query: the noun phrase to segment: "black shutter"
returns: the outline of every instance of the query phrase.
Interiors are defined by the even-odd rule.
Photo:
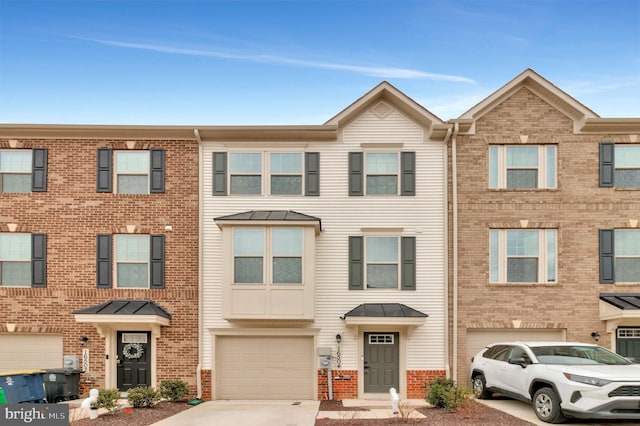
[[[97,288],[112,288],[112,235],[97,235]]]
[[[609,142],[605,143],[600,143],[599,170],[599,183],[600,187],[614,187],[614,174],[615,170],[614,155],[614,144]]]
[[[615,282],[615,273],[614,262],[615,258],[614,247],[614,230],[610,229],[601,229],[599,232],[599,242],[600,264],[600,283],[605,284],[610,284]]]
[[[165,193],[165,153],[164,149],[150,149],[150,193]]]
[[[151,279],[150,288],[155,289],[165,289],[165,235],[150,235],[150,249],[151,257],[150,261],[151,275],[150,273]]]
[[[32,234],[32,262],[31,266],[32,270],[32,281],[31,286],[35,288],[46,288],[46,234]]]
[[[363,237],[351,236],[349,239],[349,290],[364,290],[364,262]]]
[[[223,196],[227,195],[227,152],[213,152],[213,196]]]
[[[416,290],[416,241],[415,237],[402,237],[401,240],[401,290]]]
[[[401,152],[401,196],[415,196],[416,192],[415,187],[415,152]]]
[[[108,148],[99,148],[97,151],[97,173],[96,192],[105,192],[107,193],[112,192],[112,150]]]
[[[349,196],[360,196],[364,195],[363,186],[363,152],[350,152],[348,161],[349,173]]]
[[[32,150],[32,192],[46,192],[47,188],[47,149],[43,148],[37,148]]]
[[[320,180],[319,182],[320,153],[316,152],[305,152],[305,196],[320,196]]]

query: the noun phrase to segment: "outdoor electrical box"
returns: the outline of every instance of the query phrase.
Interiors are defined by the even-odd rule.
[[[322,368],[330,368],[331,364],[331,348],[329,347],[319,347],[318,349],[319,361],[319,367]]]

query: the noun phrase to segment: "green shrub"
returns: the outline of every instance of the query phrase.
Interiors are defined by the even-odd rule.
[[[135,408],[146,407],[152,407],[156,405],[160,400],[160,392],[153,388],[149,387],[136,387],[128,390],[128,400],[129,404]]]
[[[427,384],[427,392],[426,399],[429,404],[436,408],[443,408],[452,411],[456,410],[461,404],[465,402],[468,397],[471,393],[469,388],[457,387],[454,380],[440,377],[434,379]]]
[[[162,397],[168,399],[172,401],[177,401],[189,395],[189,388],[186,382],[179,380],[169,380],[165,381],[162,381],[160,385],[160,393]]]
[[[99,389],[98,397],[96,402],[92,404],[92,408],[103,408],[107,410],[111,413],[113,413],[119,409],[118,401],[121,395],[117,389]]]

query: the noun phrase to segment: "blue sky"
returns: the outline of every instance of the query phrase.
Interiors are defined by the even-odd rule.
[[[443,120],[457,117],[529,67],[603,117],[640,117],[640,0],[574,0],[328,1],[240,1],[0,0],[0,123],[79,124],[253,125],[258,124],[322,124],[385,79]]]

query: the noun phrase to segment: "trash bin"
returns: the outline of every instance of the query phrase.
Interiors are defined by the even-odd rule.
[[[43,376],[44,370],[17,370],[19,371],[0,372],[0,387],[3,391],[7,404],[30,402],[33,403],[45,402],[44,380]]]
[[[7,404],[7,401],[5,396],[4,391],[1,387],[0,390],[0,405]]]
[[[47,401],[50,403],[56,403],[62,401],[78,399],[79,397],[79,390],[80,374],[83,371],[72,369],[46,369],[44,376],[44,385]]]

